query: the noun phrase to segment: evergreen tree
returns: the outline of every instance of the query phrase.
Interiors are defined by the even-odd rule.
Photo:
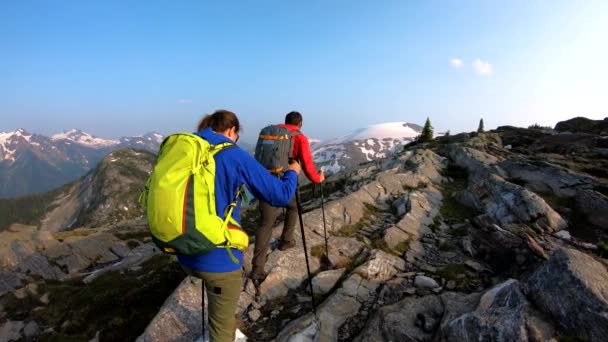
[[[427,116],[427,119],[424,126],[422,131],[419,137],[419,141],[422,142],[427,142],[433,140],[433,128],[431,125],[430,120]]]
[[[480,119],[479,125],[477,131],[479,133],[483,133],[485,131],[484,128],[484,124],[483,119],[484,118]]]

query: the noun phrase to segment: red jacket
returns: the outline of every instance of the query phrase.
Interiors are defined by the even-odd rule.
[[[310,181],[317,184],[320,183],[320,175],[317,171],[314,164],[312,155],[310,149],[309,141],[305,135],[301,133],[297,135],[292,138],[293,146],[293,157],[298,161],[299,161],[305,174]],[[280,124],[278,125],[286,128],[291,131],[299,131],[299,127],[289,124]]]

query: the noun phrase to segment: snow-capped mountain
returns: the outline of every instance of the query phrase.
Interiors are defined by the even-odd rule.
[[[10,132],[0,132],[0,198],[7,197],[12,197],[47,191],[78,178],[94,167],[104,156],[114,150],[126,147],[156,152],[162,140],[163,136],[157,133],[149,133],[142,136],[130,137],[124,137],[117,140],[100,138],[79,130],[74,129],[48,137],[36,134],[32,134],[23,129]]]
[[[153,132],[140,136],[128,137],[124,137],[120,138],[120,142],[118,146],[120,148],[126,147],[130,148],[147,150],[156,153],[160,145],[164,138],[164,136],[158,133]]]
[[[418,125],[404,122],[390,122],[373,125],[359,129],[347,135],[334,139],[318,142],[311,146],[314,160],[316,164],[321,166],[324,171],[333,173],[356,166],[362,163],[389,156],[394,152],[402,148],[402,146],[412,141],[420,134],[422,127]]]
[[[93,136],[80,130],[76,129],[72,129],[68,131],[63,133],[53,135],[50,137],[52,141],[63,141],[76,143],[81,145],[90,147],[95,148],[100,148],[114,146],[119,144],[120,142],[116,140],[111,140],[99,138]]]

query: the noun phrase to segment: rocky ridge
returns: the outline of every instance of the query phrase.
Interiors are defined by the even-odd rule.
[[[470,340],[515,341],[560,341],[575,340],[602,341],[607,334],[608,290],[606,208],[608,179],[597,169],[606,165],[605,136],[586,133],[562,133],[550,130],[503,127],[488,133],[442,137],[430,143],[408,146],[402,153],[331,176],[325,184],[325,217],[329,254],[325,256],[323,217],[318,196],[309,185],[301,189],[305,210],[303,217],[314,295],[309,290],[299,229],[296,247],[282,252],[275,247],[281,230],[276,228],[263,282],[257,287],[245,276],[238,307],[239,327],[251,341],[445,341]],[[150,272],[146,263],[159,257],[145,236],[146,226],[140,217],[92,229],[79,229],[51,234],[54,240],[87,260],[96,259],[82,272],[79,258],[61,263],[47,258],[55,243],[51,240],[32,248],[52,266],[47,268],[39,257],[27,263],[41,275],[31,276],[12,265],[0,285],[8,289],[0,299],[0,326],[15,341],[37,329],[50,337],[48,321],[14,312],[14,303],[34,298],[40,307],[47,288],[38,281],[38,295],[33,295],[32,284],[40,277],[66,277],[71,266],[76,280],[90,288],[109,280],[128,283],[131,275],[142,277]],[[141,328],[137,341],[192,341],[200,336],[201,283],[189,278],[172,277],[175,290],[147,321],[124,318]],[[16,260],[32,241],[47,240],[36,227],[14,227],[6,234],[24,234],[22,239],[11,236],[13,254],[0,260]],[[104,325],[85,328],[87,338],[111,338],[113,330]],[[96,240],[97,255],[87,257],[88,244]],[[62,327],[54,325],[55,333],[70,334],[70,326]],[[245,274],[249,272],[252,245],[245,260]],[[312,315],[312,299],[316,304],[316,315]],[[140,304],[133,304],[130,311],[137,311]]]
[[[430,144],[414,146],[394,157],[367,164],[345,175],[340,187],[325,204],[326,228],[329,235],[329,263],[325,262],[322,213],[318,205],[309,205],[303,218],[317,306],[316,315],[311,314],[311,294],[308,288],[302,244],[288,251],[270,250],[266,280],[257,288],[245,278],[238,313],[242,320],[241,328],[253,341],[452,341],[457,340],[546,341],[574,337],[591,341],[602,341],[608,324],[603,320],[608,308],[605,289],[608,272],[602,255],[605,229],[602,213],[587,211],[584,217],[593,225],[581,231],[579,222],[581,205],[576,198],[587,198],[586,203],[604,204],[606,180],[544,155],[542,161],[524,148],[540,148],[542,139],[555,139],[556,132],[527,131],[536,137],[516,147],[511,128],[496,132],[442,138]],[[172,324],[155,321],[140,338],[144,340],[158,332],[170,329]],[[200,302],[200,297],[168,300],[165,306]],[[588,145],[586,159],[601,154]],[[180,310],[178,317],[190,317],[196,311]],[[176,335],[162,340],[180,340]],[[193,286],[188,280],[179,287]],[[325,188],[334,189],[330,180]]]

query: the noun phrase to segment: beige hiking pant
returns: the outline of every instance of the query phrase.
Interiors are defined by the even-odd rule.
[[[242,285],[242,269],[231,272],[219,273],[204,272],[193,270],[183,265],[182,268],[190,275],[204,280],[205,288],[207,293],[210,342],[231,342],[235,340],[236,322],[236,309]]]

